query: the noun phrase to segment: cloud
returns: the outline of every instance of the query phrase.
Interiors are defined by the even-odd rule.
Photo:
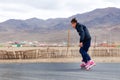
[[[8,19],[26,19],[34,17],[45,19],[51,18],[62,17],[68,17],[79,13],[83,13],[89,11],[90,11],[97,8],[113,7],[117,7],[120,8],[120,1],[118,0],[91,0],[93,1],[89,0],[33,0],[35,1],[31,0],[0,0],[0,21],[4,21]]]
[[[35,1],[31,0],[0,0],[1,3],[6,3],[19,4],[23,4],[34,7],[34,8],[45,9],[56,9],[60,6],[59,5],[60,0],[33,0]]]
[[[33,11],[38,9],[33,8],[33,7],[22,4],[18,4],[8,3],[0,3],[0,19],[1,17],[0,21],[4,21],[8,19],[24,19],[26,15],[32,11],[33,9]]]
[[[103,1],[107,2],[111,4],[111,6],[115,6],[119,8],[120,8],[120,0],[105,0]]]
[[[114,3],[119,3],[120,5],[120,0],[105,0],[103,1]]]

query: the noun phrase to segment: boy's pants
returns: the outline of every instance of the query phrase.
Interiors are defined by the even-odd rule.
[[[81,54],[84,62],[86,63],[91,60],[91,59],[88,53],[87,53],[91,44],[91,39],[88,40],[83,42],[83,46],[81,47],[79,51]]]

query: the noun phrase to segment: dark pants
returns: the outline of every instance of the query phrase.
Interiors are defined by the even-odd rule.
[[[91,39],[87,40],[83,42],[83,47],[81,47],[79,51],[80,51],[81,55],[82,55],[83,61],[87,63],[90,59],[91,61],[91,59],[88,53],[87,53],[91,44]]]

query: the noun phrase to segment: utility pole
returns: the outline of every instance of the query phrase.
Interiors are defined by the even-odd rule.
[[[94,44],[94,48],[96,48],[97,38],[96,34],[95,36]]]
[[[67,55],[69,50],[70,44],[70,29],[68,29],[68,35],[67,46]]]
[[[67,46],[70,47],[70,29],[68,29],[68,41]]]

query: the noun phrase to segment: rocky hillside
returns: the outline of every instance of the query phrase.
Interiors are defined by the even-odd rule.
[[[110,7],[108,8],[100,9],[96,9],[90,12],[88,12],[81,14],[74,15],[68,18],[60,18],[44,20],[35,18],[33,18],[25,20],[19,20],[11,19],[4,22],[0,23],[0,40],[1,42],[6,41],[11,41],[36,40],[44,42],[66,42],[67,40],[67,30],[70,29],[71,29],[71,42],[77,42],[79,37],[76,32],[76,31],[71,28],[70,23],[71,18],[72,18],[76,17],[79,21],[81,23],[86,25],[90,30],[91,34],[94,40],[94,36],[97,36],[98,42],[103,41],[119,41],[120,39],[119,35],[120,33],[120,9],[118,8]]]

